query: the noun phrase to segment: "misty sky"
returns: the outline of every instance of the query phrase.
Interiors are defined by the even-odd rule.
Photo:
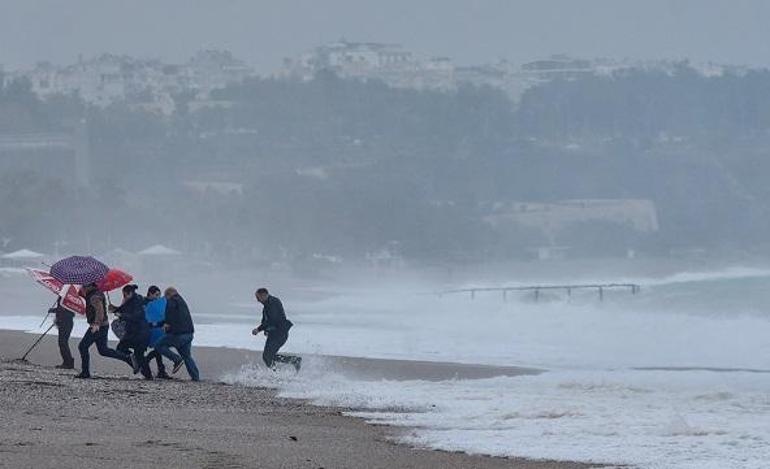
[[[502,57],[521,62],[557,53],[586,57],[640,58],[689,58],[699,61],[770,66],[770,2],[763,0],[489,0],[485,1],[437,0],[249,0],[0,0],[0,62],[8,70],[46,59],[58,63],[73,63],[81,53],[86,57],[106,51],[180,62],[201,48],[222,48],[230,50],[264,73],[279,67],[282,58],[342,37],[352,41],[399,42],[420,54],[450,56],[459,64],[490,62]]]

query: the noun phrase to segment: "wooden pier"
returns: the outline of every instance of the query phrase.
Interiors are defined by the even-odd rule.
[[[641,289],[640,285],[628,283],[609,283],[605,284],[586,284],[564,285],[544,285],[522,286],[498,287],[482,287],[447,290],[436,292],[439,297],[449,294],[469,293],[471,299],[475,299],[477,293],[492,292],[497,292],[501,293],[503,301],[507,301],[508,292],[525,291],[533,291],[535,301],[539,300],[541,291],[562,291],[566,292],[567,296],[571,296],[574,290],[596,290],[600,301],[603,301],[606,290],[627,290],[632,294],[637,294]]]

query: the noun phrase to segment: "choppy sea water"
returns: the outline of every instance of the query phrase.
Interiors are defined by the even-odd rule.
[[[497,295],[439,297],[421,292],[376,290],[347,292],[318,301],[298,302],[283,298],[295,326],[286,349],[301,353],[529,366],[548,369],[541,375],[470,380],[422,381],[356,379],[322,358],[307,359],[301,374],[270,373],[247,363],[240,372],[224,377],[233,382],[277,387],[281,395],[309,399],[320,405],[341,405],[359,409],[355,414],[373,422],[407,427],[404,440],[416,445],[486,454],[630,464],[648,468],[765,468],[770,456],[770,272],[746,269],[732,269],[720,272],[684,274],[658,279],[628,279],[643,284],[640,294],[608,293],[602,303],[591,293],[547,297],[536,303],[528,294],[504,301]],[[199,312],[196,344],[258,348],[262,342],[247,334],[258,313],[254,305],[233,305],[225,312]],[[30,317],[0,317],[0,327],[25,329],[37,326]]]

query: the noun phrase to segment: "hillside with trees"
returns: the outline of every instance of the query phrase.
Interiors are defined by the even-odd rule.
[[[516,106],[500,90],[464,86],[452,92],[395,89],[375,81],[343,80],[326,72],[307,82],[257,78],[213,92],[205,103],[188,94],[176,97],[176,112],[170,116],[153,115],[130,101],[102,108],[87,106],[71,95],[40,101],[23,81],[6,81],[0,93],[0,136],[65,131],[86,119],[93,177],[89,188],[78,187],[63,169],[49,162],[69,158],[66,152],[3,151],[0,197],[0,235],[50,252],[52,243],[65,237],[72,246],[137,248],[155,240],[182,247],[185,251],[230,260],[247,251],[255,259],[269,259],[277,255],[299,258],[321,253],[358,259],[385,246],[396,246],[405,257],[416,260],[477,260],[526,257],[528,248],[554,243],[572,247],[577,255],[615,255],[629,248],[659,256],[675,248],[702,247],[717,250],[763,250],[770,231],[768,190],[770,127],[770,72],[761,70],[707,77],[683,63],[673,70],[635,69],[610,75],[553,81],[528,90]],[[492,206],[514,202],[552,202],[570,199],[648,199],[656,204],[661,229],[642,234],[623,226],[584,224],[549,237],[527,226],[496,227],[484,221]],[[47,193],[44,202],[28,193]]]

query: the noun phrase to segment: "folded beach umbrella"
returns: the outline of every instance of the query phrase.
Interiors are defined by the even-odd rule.
[[[38,269],[27,269],[28,272],[35,281],[57,295],[61,298],[61,306],[75,313],[85,315],[86,308],[84,299],[78,294],[79,288],[77,285],[68,284],[64,283],[50,275],[48,272]]]
[[[65,283],[80,285],[85,285],[97,282],[105,277],[110,269],[106,265],[94,258],[89,256],[72,256],[62,259],[51,266],[50,274],[55,278]]]
[[[62,290],[59,294],[61,298],[61,306],[77,314],[84,315],[86,314],[86,308],[85,299],[79,294],[80,286],[69,284],[64,284]]]
[[[107,273],[104,278],[96,282],[97,288],[103,292],[108,292],[122,287],[134,279],[130,274],[118,269],[110,269]]]

